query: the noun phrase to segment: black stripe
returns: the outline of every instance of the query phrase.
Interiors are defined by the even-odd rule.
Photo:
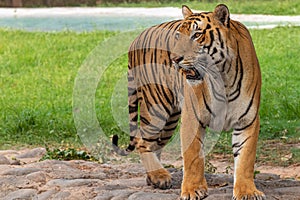
[[[148,29],[146,30],[142,33],[138,39],[138,44],[134,46],[136,47],[134,48],[139,48],[137,49],[133,49],[136,51],[143,51],[144,49],[145,47],[146,49],[146,44],[148,41],[148,34],[153,34],[149,32],[153,31],[151,30],[153,29]],[[139,43],[142,42],[142,44],[140,47]]]
[[[213,51],[210,55],[211,57],[216,53],[218,52],[216,46],[215,48],[214,46]],[[214,59],[213,57],[212,59]]]
[[[158,97],[160,103],[157,103],[156,102],[157,106],[162,106],[166,112],[167,112],[169,116],[171,115],[171,111],[170,110],[164,101],[165,99],[164,97],[163,99],[160,91],[159,93],[157,93],[156,97]],[[159,85],[156,85],[156,86],[159,92]],[[169,104],[167,105],[171,105],[173,104]]]
[[[223,61],[225,60],[221,59],[216,61],[215,60],[215,65],[216,65],[222,62]],[[224,58],[224,57],[223,56],[223,58]]]
[[[235,85],[237,78],[239,70],[239,64],[241,63],[240,58],[238,55],[236,62],[235,71],[235,78],[234,76],[233,82],[230,87],[233,87]]]
[[[132,119],[131,117],[131,121],[132,121],[136,122],[138,119],[138,115],[134,116]]]
[[[129,151],[133,151],[135,148],[135,146],[131,145],[129,145],[126,150]]]
[[[205,29],[207,30],[211,29],[211,25],[209,24],[208,23]]]
[[[152,38],[156,38],[157,33],[157,29],[156,29],[152,30],[152,31],[149,37],[149,39],[148,46],[146,47],[147,49],[152,48],[153,48],[151,45],[151,44],[153,40]]]
[[[242,143],[237,142],[232,145],[232,149],[233,148],[241,147],[251,136],[247,137]]]
[[[156,135],[158,133],[163,129],[156,126],[155,125],[150,123],[150,124],[147,125],[147,129],[142,129],[144,132],[146,130],[147,133],[152,135]]]
[[[131,133],[137,130],[138,126],[137,128],[137,125],[135,125],[129,124],[130,128],[130,133]]]
[[[240,131],[245,130],[246,129],[252,125],[256,119],[258,115],[257,116],[257,112],[253,120],[247,125],[241,128],[237,128],[233,130]]]
[[[128,108],[129,106],[129,114],[136,112],[137,112],[138,108],[137,106],[133,106],[129,105]]]
[[[244,147],[240,147],[236,152],[234,152],[233,156],[236,157],[239,155],[239,151]]]
[[[218,35],[218,36],[221,46],[222,50],[224,47],[224,42],[221,36],[221,34],[219,28],[216,28]]]
[[[177,128],[177,124],[175,127],[171,128],[164,128],[163,130],[166,132],[172,132]]]
[[[131,94],[135,91],[136,91],[136,88],[134,88],[128,87],[128,93]]]
[[[165,99],[169,105],[173,105],[173,97],[170,90],[168,91],[170,94],[169,96],[166,92],[165,86],[164,88],[161,84],[160,86],[159,86],[163,95]],[[172,99],[169,98],[170,95]]]
[[[179,24],[174,28],[174,32],[178,30],[178,29],[181,25],[181,23],[177,23]],[[178,20],[178,22],[179,22],[179,21]]]
[[[141,145],[137,147],[140,149],[141,148],[145,149],[142,151],[144,152],[153,152],[150,150],[146,150],[147,147],[142,145]]]
[[[181,111],[177,111],[179,112],[172,113],[172,116],[180,115],[181,113]]]
[[[159,103],[156,98],[157,94],[155,90],[154,92],[150,84],[147,84],[142,87],[144,88],[148,91],[143,90],[143,96],[152,97],[152,99],[154,102],[154,104],[158,104]],[[148,101],[147,103],[152,106],[152,104]],[[150,95],[147,94],[149,93]]]
[[[221,72],[224,72],[225,71],[226,63],[226,59],[223,64]]]
[[[142,139],[148,142],[154,142],[158,141],[158,138],[154,139],[150,139],[146,138],[143,137]]]
[[[151,70],[150,73],[152,74],[147,74],[147,75],[152,77],[154,83],[158,83],[158,79],[157,81],[156,76],[157,72],[154,70],[158,70],[156,69],[157,65],[156,65],[157,63],[156,62],[152,62],[152,61],[151,59],[151,63],[149,67],[145,71],[149,73],[149,69]],[[147,82],[147,84],[152,84],[152,82]],[[156,57],[156,54],[153,56]]]
[[[202,128],[205,128],[207,126],[205,125],[204,124],[201,120],[200,117],[199,118],[197,112],[196,114],[196,109],[193,103],[192,104],[192,108],[194,113],[193,113],[195,117],[196,117]]]
[[[172,136],[167,136],[169,137],[161,137],[160,140],[168,140],[172,138]]]
[[[199,40],[200,45],[205,39],[205,37],[202,37],[200,41]]]
[[[153,116],[155,116],[162,120],[166,121],[166,117],[160,113],[160,112],[155,109],[150,109],[152,110],[148,109],[149,113]],[[160,107],[160,111],[161,110],[163,110],[161,107],[161,105],[157,104],[156,106]]]
[[[210,51],[210,49],[214,41],[214,35],[213,30],[211,30],[209,31],[210,37],[210,44],[207,46],[203,46],[208,49],[208,54]]]
[[[203,145],[204,144],[200,137],[196,136],[195,138]]]
[[[128,76],[127,78],[128,82],[134,81],[134,77],[132,76]]]
[[[240,75],[238,84],[235,91],[228,96],[230,97],[235,96],[227,101],[230,102],[231,102],[235,100],[239,97],[240,93],[241,86],[243,77],[243,65],[241,61],[240,64]],[[240,61],[240,56],[239,59]]]
[[[145,117],[141,116],[140,117],[141,123],[142,121],[145,125],[149,125],[150,123]]]
[[[204,93],[202,93],[203,98],[205,106],[209,113],[214,117],[216,116],[216,114],[212,112],[212,111],[208,104],[207,103]]]
[[[201,22],[201,19],[193,17],[191,18],[189,18],[189,20],[193,20]]]
[[[137,94],[137,90],[133,90],[135,91],[130,92],[128,96],[135,96]]]
[[[169,26],[168,28],[171,30],[177,22],[178,21],[172,21],[172,22]]]
[[[220,55],[223,60],[225,57],[224,53],[222,52],[224,51],[220,51]]]
[[[149,96],[151,95],[144,96],[146,95],[142,95],[145,97],[143,98],[148,111],[149,111],[149,110],[152,106],[152,105],[149,100],[148,97]]]
[[[158,63],[157,60],[157,53],[158,45],[159,41],[162,41],[160,39],[156,38],[154,52],[153,51],[154,59],[154,60],[150,62],[153,63],[157,64]]]
[[[167,121],[165,125],[166,127],[169,126],[174,125],[172,124],[177,124],[178,123],[178,119],[174,119],[176,120],[168,121]]]
[[[215,99],[222,102],[226,102],[226,98],[222,95],[218,93],[215,89],[213,82],[212,82],[210,78],[209,80],[212,87],[213,95]]]
[[[239,118],[239,120],[243,118],[245,116],[246,116],[252,106],[254,97],[255,95],[257,85],[256,85],[254,90],[253,93],[253,94],[250,101],[248,106],[246,110]]]

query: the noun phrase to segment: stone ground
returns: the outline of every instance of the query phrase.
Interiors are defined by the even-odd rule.
[[[162,190],[154,189],[146,185],[144,171],[141,165],[129,163],[123,164],[100,164],[95,162],[81,161],[74,160],[70,161],[47,160],[39,162],[39,160],[46,151],[43,147],[34,149],[19,151],[10,150],[0,151],[0,199],[5,200],[21,199],[23,200],[32,199],[41,200],[52,199],[81,200],[89,199],[102,200],[124,200],[122,199],[134,200],[140,199],[147,200],[177,200],[180,193],[180,183],[182,178],[182,174],[181,170],[173,168],[169,169],[173,176],[173,188],[169,190]],[[256,184],[258,188],[265,192],[267,199],[274,200],[282,199],[287,200],[300,200],[300,182],[292,179],[281,178],[278,174],[262,173],[256,176]],[[209,195],[208,200],[214,200],[231,199],[232,191],[232,176],[227,174],[206,174],[209,186]],[[299,173],[299,168],[296,169],[296,173]]]

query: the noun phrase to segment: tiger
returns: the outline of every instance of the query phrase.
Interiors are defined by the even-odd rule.
[[[205,199],[208,195],[208,186],[204,174],[205,157],[204,152],[204,140],[207,129],[211,127],[217,130],[232,130],[232,147],[234,159],[234,170],[233,193],[232,199],[236,200],[255,199],[266,199],[264,193],[258,190],[254,183],[254,168],[257,144],[260,126],[259,111],[261,87],[261,75],[259,63],[249,31],[242,23],[231,19],[228,7],[223,4],[218,4],[212,12],[203,12],[195,13],[186,5],[182,6],[183,19],[175,20],[150,27],[141,33],[131,44],[128,51],[128,106],[129,112],[130,142],[126,149],[118,148],[118,135],[113,136],[112,141],[114,150],[119,154],[125,156],[136,149],[147,174],[147,184],[159,189],[168,189],[172,186],[170,173],[160,164],[160,156],[163,148],[171,139],[180,119],[180,131],[181,149],[183,161],[183,176],[180,199],[185,200]]]

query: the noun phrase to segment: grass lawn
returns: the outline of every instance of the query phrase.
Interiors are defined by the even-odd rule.
[[[40,32],[28,32],[12,30],[0,29],[0,110],[0,149],[16,148],[32,146],[50,146],[54,147],[67,146],[81,147],[81,143],[76,133],[72,113],[72,100],[74,81],[79,68],[85,59],[94,48],[103,41],[117,33],[101,31],[79,33],[71,32],[46,33]],[[300,78],[299,74],[300,52],[300,27],[283,27],[270,30],[251,30],[261,67],[263,78],[261,109],[261,130],[258,154],[258,161],[270,162],[285,165],[300,162],[300,151],[299,147],[300,139]],[[123,55],[112,63],[105,73],[96,93],[96,101],[97,115],[101,125],[107,135],[111,135],[117,133],[122,134],[111,114],[111,97],[115,83],[127,72],[126,55]],[[231,153],[231,138],[230,133],[224,133],[212,153]],[[287,160],[282,158],[290,156]]]

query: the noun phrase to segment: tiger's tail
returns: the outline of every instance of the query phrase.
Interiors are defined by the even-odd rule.
[[[130,142],[127,148],[125,149],[121,149],[118,145],[118,139],[119,139],[118,135],[113,135],[112,142],[114,151],[118,154],[122,156],[126,156],[132,152],[135,148],[135,143],[136,145],[135,138],[136,134],[137,136],[138,126],[138,102],[137,89],[137,85],[135,79],[134,80],[133,70],[128,65],[128,77],[127,75],[128,81],[128,102],[129,116],[130,124],[129,122],[130,130]]]

